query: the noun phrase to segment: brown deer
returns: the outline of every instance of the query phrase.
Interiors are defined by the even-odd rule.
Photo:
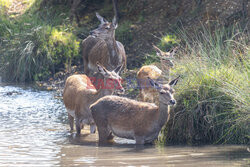
[[[154,65],[145,65],[144,67],[143,65],[137,73],[137,83],[140,90],[139,94],[138,96],[140,101],[149,102],[157,102],[158,98],[157,100],[155,100],[158,94],[158,93],[154,88],[150,87],[148,87],[149,83],[148,77],[155,80],[159,79],[160,75],[161,77],[162,72],[159,68]]]
[[[88,76],[79,74],[73,75],[67,78],[63,94],[63,100],[68,113],[69,124],[72,132],[74,124],[73,123],[75,118],[75,123],[77,134],[80,134],[81,129],[83,128],[84,124],[90,125],[90,129],[91,133],[94,133],[96,128],[94,121],[90,112],[89,106],[97,100],[102,97],[106,95],[111,95],[116,89],[121,91],[125,91],[121,85],[121,77],[117,73],[121,67],[111,72],[107,70],[98,63],[97,66],[99,73],[103,75],[104,79],[103,85],[100,89],[96,90],[91,80]]]
[[[166,74],[168,78],[169,76],[170,69],[174,67],[173,58],[175,57],[173,57],[176,53],[178,48],[176,47],[169,52],[164,52],[157,47],[158,46],[153,45],[153,47],[156,51],[157,56],[159,56],[160,60],[161,68]]]
[[[96,14],[97,17],[101,23],[98,28],[90,32],[91,35],[86,38],[82,43],[82,52],[84,64],[84,73],[89,76],[93,76],[94,72],[97,72],[97,69],[96,62],[100,62],[107,70],[111,71],[122,65],[123,65],[123,68],[126,68],[126,56],[125,52],[124,47],[120,42],[115,40],[115,29],[116,29],[118,25],[115,16],[111,24],[110,22],[109,22],[97,13]]]
[[[159,94],[159,107],[152,103],[141,102],[122,97],[116,96],[106,96],[100,99],[91,105],[90,109],[94,120],[97,126],[99,137],[99,143],[106,143],[108,140],[113,138],[112,133],[119,137],[136,140],[136,144],[140,144],[151,143],[157,138],[159,133],[161,129],[168,120],[169,119],[170,111],[168,106],[172,106],[176,104],[176,102],[173,96],[174,92],[173,87],[178,81],[179,77],[175,78],[177,79],[172,80],[169,84],[161,85],[155,81],[149,78],[150,83],[154,88],[158,90]]]
[[[164,71],[168,78],[169,78],[169,74],[170,70],[174,65],[172,59],[173,61],[173,56],[174,56],[177,50],[177,48],[174,48],[172,51],[168,52],[164,52],[154,45],[153,46],[156,51],[156,53],[159,57],[160,58],[161,70],[156,66],[154,65],[150,65],[142,66],[138,72],[137,73],[137,80],[138,86],[140,90],[139,95],[139,99],[145,102],[151,102],[158,103],[158,98],[156,98],[158,94],[157,90],[154,89],[144,85],[149,85],[148,80],[147,78],[150,77],[150,78],[155,80],[160,78],[161,76],[162,78],[162,70]]]

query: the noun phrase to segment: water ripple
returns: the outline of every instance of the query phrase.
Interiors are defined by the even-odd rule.
[[[39,164],[43,166],[54,166],[59,163],[60,159],[58,155],[61,146],[56,143],[62,142],[66,139],[61,137],[63,134],[67,133],[66,126],[64,123],[66,118],[65,110],[61,102],[54,98],[53,92],[42,91],[38,91],[31,88],[22,88],[10,86],[5,86],[0,88],[0,102],[1,100],[0,109],[0,132],[1,136],[0,141],[0,159],[1,165],[7,166],[11,165],[20,164],[18,165],[24,164],[34,166],[35,164]],[[9,96],[7,93],[10,92],[15,92]]]

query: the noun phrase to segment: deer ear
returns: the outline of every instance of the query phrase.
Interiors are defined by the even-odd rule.
[[[115,73],[120,74],[122,67],[123,69],[123,63],[122,65],[117,67],[114,71]]]
[[[148,78],[148,79],[152,87],[154,87],[156,89],[162,89],[161,85],[149,77]]]
[[[161,57],[161,53],[157,51],[156,52],[157,56],[160,57]]]
[[[172,87],[176,85],[180,77],[180,74],[178,77],[169,82],[169,85]]]
[[[164,52],[158,48],[158,47],[153,44],[153,48],[155,49],[157,56],[162,57],[163,54],[164,56]]]
[[[98,63],[100,62],[95,63],[97,64],[97,68],[100,73],[105,76],[106,75],[108,74],[107,70],[106,70],[104,66],[103,68],[103,66]]]
[[[101,16],[98,12],[96,12],[96,16],[101,23],[101,24],[105,24],[103,23],[107,22],[107,20]]]
[[[178,49],[178,47],[175,47],[170,53],[169,57],[172,58],[173,58],[173,57],[176,53]]]
[[[118,27],[117,19],[115,15],[112,21],[112,24],[115,29]]]

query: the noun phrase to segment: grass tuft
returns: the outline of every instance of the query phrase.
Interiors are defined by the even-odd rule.
[[[176,89],[177,106],[173,109],[170,120],[164,130],[164,135],[163,142],[169,144],[216,144],[221,143],[226,144],[245,144],[249,143],[250,126],[250,97],[248,77],[249,75],[249,62],[250,58],[249,53],[249,33],[237,27],[217,29],[213,33],[208,27],[203,27],[203,29],[195,34],[191,37],[187,32],[181,29],[178,33],[182,40],[182,47],[179,53],[181,59],[177,60],[174,68],[171,74],[173,76],[181,74],[182,78]]]
[[[43,80],[54,74],[59,70],[70,69],[72,60],[80,58],[79,49],[79,42],[77,38],[73,33],[73,28],[69,23],[68,14],[69,8],[64,4],[51,5],[49,4],[41,4],[45,1],[37,0],[29,0],[25,2],[29,5],[24,14],[16,17],[15,19],[11,18],[7,15],[0,15],[0,46],[1,44],[0,53],[0,70],[2,78],[6,81],[13,82],[27,82],[37,80]],[[48,5],[41,9],[41,5]]]

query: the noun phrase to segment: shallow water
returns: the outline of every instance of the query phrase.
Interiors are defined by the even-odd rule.
[[[248,166],[250,163],[250,154],[247,150],[247,146],[208,146],[198,147],[176,146],[167,147],[157,146],[135,146],[134,141],[117,138],[115,140],[115,144],[108,146],[98,146],[97,142],[98,138],[97,134],[90,134],[87,128],[83,131],[81,137],[76,137],[74,133],[69,133],[69,127],[67,124],[67,116],[66,111],[61,100],[56,98],[54,92],[40,91],[34,89],[30,87],[16,86],[8,86],[0,85],[0,166],[79,166],[224,166]]]

